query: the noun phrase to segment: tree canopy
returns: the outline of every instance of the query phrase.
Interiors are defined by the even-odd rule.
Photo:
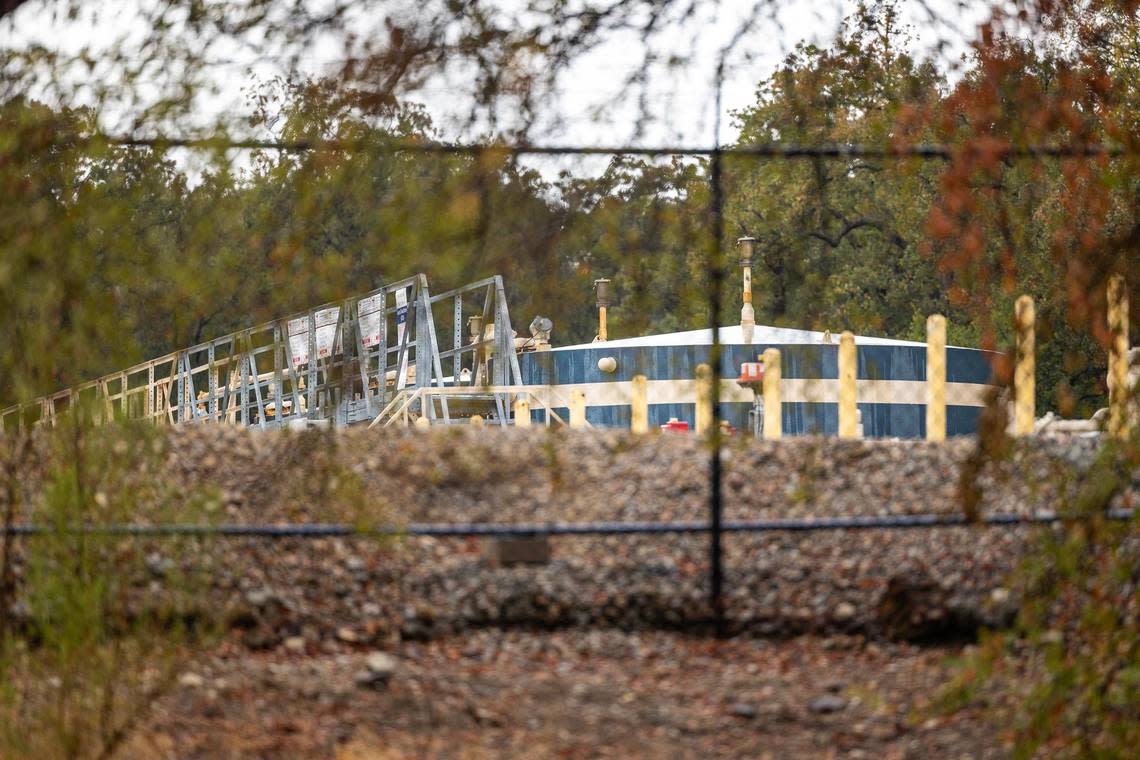
[[[556,342],[588,341],[593,337],[592,280],[605,276],[615,281],[612,336],[695,328],[707,324],[709,168],[707,160],[615,157],[596,176],[550,175],[493,146],[472,154],[407,153],[383,149],[393,140],[437,140],[431,116],[421,106],[328,80],[274,80],[252,91],[253,125],[273,130],[284,140],[352,141],[355,150],[256,151],[237,169],[224,151],[206,155],[193,176],[169,150],[99,144],[94,112],[80,108],[52,108],[19,96],[3,104],[4,180],[16,202],[5,207],[4,343],[47,348],[68,360],[27,377],[6,366],[5,401],[23,398],[116,369],[124,360],[160,353],[423,270],[443,289],[493,273],[504,273],[519,325],[540,313],[554,319]],[[911,35],[890,3],[859,7],[830,47],[801,44],[756,88],[754,102],[734,115],[741,145],[771,142],[893,144],[940,141],[963,147],[963,159],[947,162],[894,159],[766,159],[729,155],[725,161],[725,253],[742,234],[758,238],[756,303],[759,322],[921,340],[927,314],[946,313],[954,343],[1000,348],[1007,344],[1012,300],[1023,291],[1036,296],[1042,318],[1039,407],[1086,412],[1102,403],[1104,361],[1086,324],[1099,307],[1085,298],[1074,313],[1074,287],[1092,275],[1056,279],[1057,266],[1080,267],[1086,259],[1066,256],[1087,243],[1071,230],[1074,217],[1128,234],[1133,181],[1114,179],[1092,207],[1073,205],[1106,183],[1062,161],[996,160],[962,166],[980,135],[1023,142],[1063,134],[1091,141],[1121,138],[1136,95],[1127,87],[1065,120],[1041,121],[1041,104],[1060,96],[1076,75],[1066,55],[1011,41],[978,49],[954,83],[932,62],[911,57]],[[1134,64],[1135,24],[1119,13],[1106,28],[1107,41],[1084,66],[1126,75]],[[721,324],[736,322],[736,286],[723,298]],[[72,313],[76,302],[94,313]]]

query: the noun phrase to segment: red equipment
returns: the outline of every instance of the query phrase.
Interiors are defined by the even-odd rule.
[[[744,362],[741,366],[741,375],[737,381],[740,386],[758,385],[763,382],[764,366],[763,362]]]

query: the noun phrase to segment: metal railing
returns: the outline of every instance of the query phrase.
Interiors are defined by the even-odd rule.
[[[418,274],[339,303],[327,303],[307,311],[198,344],[28,403],[0,410],[0,431],[55,424],[69,410],[100,422],[116,419],[147,419],[157,424],[220,423],[268,428],[281,426],[292,420],[332,420],[336,425],[369,421],[406,387],[445,387],[457,382],[465,361],[499,385],[521,382],[503,281],[497,275],[436,296],[430,294],[426,275]],[[478,313],[482,322],[494,325],[489,340],[466,342],[462,323],[465,305]],[[445,308],[449,311],[452,348],[441,352],[433,311]],[[451,364],[451,377],[443,374],[443,362]]]
[[[411,425],[416,417],[427,416],[445,424],[453,424],[461,419],[450,416],[447,401],[459,399],[489,402],[495,414],[488,422],[500,426],[520,423],[515,414],[515,405],[519,400],[527,402],[527,415],[532,411],[542,411],[542,423],[547,427],[553,422],[563,426],[570,425],[554,409],[569,407],[569,402],[551,386],[485,385],[459,385],[446,387],[427,387],[399,393],[369,424],[369,428],[391,426],[396,424]],[[435,409],[437,400],[441,403],[439,413]],[[587,422],[584,427],[592,427]]]

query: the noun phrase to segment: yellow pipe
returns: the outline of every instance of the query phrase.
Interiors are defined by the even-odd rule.
[[[649,429],[648,420],[647,379],[645,375],[637,375],[632,378],[631,389],[631,432],[638,434],[648,433]]]
[[[515,427],[531,427],[530,403],[525,399],[520,398],[514,402],[514,421]]]
[[[579,390],[571,390],[569,396],[569,424],[571,428],[584,428],[586,425],[586,405],[585,394]]]
[[[1130,391],[1128,386],[1129,314],[1128,293],[1125,280],[1121,275],[1111,277],[1108,287],[1108,326],[1110,334],[1109,369],[1108,377],[1109,397],[1109,415],[1108,430],[1111,435],[1123,439],[1131,434],[1131,422],[1127,409]]]
[[[946,414],[946,320],[944,316],[936,314],[928,317],[927,324],[927,344],[926,385],[927,389],[926,410],[926,439],[932,441],[945,441],[947,423]]]
[[[712,410],[712,375],[710,365],[701,363],[696,369],[696,392],[695,431],[699,437],[708,435],[712,428],[713,423]]]
[[[852,439],[857,438],[857,416],[856,371],[857,364],[855,340],[853,333],[846,331],[841,334],[838,359],[839,383],[839,437],[845,439]]]
[[[753,305],[752,278],[752,262],[754,250],[755,239],[747,236],[738,239],[737,244],[741,249],[740,263],[742,268],[742,294],[741,325],[744,344],[751,344],[755,327],[755,311]]]
[[[1027,295],[1022,295],[1017,299],[1015,307],[1015,318],[1017,330],[1016,343],[1017,352],[1014,379],[1015,405],[1014,434],[1020,436],[1032,434],[1035,420],[1035,307],[1033,298]]]
[[[764,375],[762,384],[764,403],[764,420],[763,439],[776,440],[782,438],[782,408],[780,391],[781,369],[781,363],[780,350],[770,347],[763,352],[764,368]]]

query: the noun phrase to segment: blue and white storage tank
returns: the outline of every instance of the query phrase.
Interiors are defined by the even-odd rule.
[[[523,385],[552,386],[555,411],[565,419],[566,409],[558,407],[573,389],[585,393],[588,421],[595,426],[622,428],[630,425],[631,379],[639,373],[648,379],[649,425],[663,425],[673,417],[694,425],[697,366],[710,360],[711,330],[705,329],[565,346],[519,356]],[[740,325],[720,328],[721,356],[721,417],[738,429],[747,429],[753,394],[736,384],[742,362],[755,361],[767,347],[781,350],[783,434],[836,434],[838,429],[838,336],[807,330],[755,326],[751,344],[745,344]],[[857,400],[866,437],[920,438],[925,436],[926,343],[857,336]],[[993,353],[971,348],[947,347],[947,435],[975,434],[978,416],[991,383]],[[615,363],[612,373],[599,370],[599,360],[610,356]]]

